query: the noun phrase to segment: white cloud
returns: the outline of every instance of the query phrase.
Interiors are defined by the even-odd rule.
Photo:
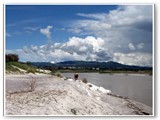
[[[38,62],[36,61],[47,62],[57,62],[69,60],[88,60],[92,61],[93,60],[103,61],[107,61],[112,59],[110,55],[107,50],[108,49],[105,49],[103,45],[104,41],[104,40],[100,38],[96,38],[92,36],[87,36],[89,37],[83,38],[73,37],[69,39],[70,40],[63,43],[58,43],[50,44],[46,45],[36,46],[31,45],[30,47],[24,46],[22,50],[18,51],[17,50],[11,51],[19,54],[20,58],[20,60],[31,61]]]
[[[89,36],[85,38],[73,37],[71,38],[67,41],[63,43],[57,43],[45,45],[37,46],[31,45],[30,47],[24,46],[23,49],[19,49],[11,51],[10,50],[6,50],[11,53],[15,53],[19,55],[20,56],[20,60],[36,62],[50,62],[54,63],[63,61],[72,60],[79,60],[98,61],[109,61],[113,60],[113,61],[122,63],[123,64],[133,65],[150,66],[152,65],[152,54],[147,53],[143,52],[122,53],[121,52],[111,53],[104,45],[104,40],[101,38],[96,38],[92,36]]]
[[[113,58],[113,60],[119,62],[123,64],[133,65],[148,66],[152,66],[152,55],[148,53],[133,52],[135,53],[130,53],[126,54],[122,53],[114,53]]]
[[[72,28],[68,29],[68,31],[74,33],[78,33],[82,32],[82,30],[78,28]]]
[[[85,18],[87,19],[80,20],[76,20],[70,25],[71,29],[73,25],[74,29],[78,29],[79,30],[78,34],[82,34],[84,33],[90,35],[94,35],[103,39],[104,39],[105,45],[105,46],[113,52],[118,52],[116,51],[123,52],[129,52],[132,48],[132,50],[137,47],[135,46],[131,48],[127,47],[131,42],[134,45],[136,45],[140,43],[146,43],[148,44],[144,44],[143,48],[139,49],[134,49],[138,52],[152,52],[152,6],[150,5],[125,5],[123,6],[119,6],[116,10],[112,10],[108,13],[86,13],[88,14],[82,13],[78,13],[77,15]],[[117,47],[119,46],[124,46],[122,47]]]
[[[47,28],[41,29],[40,28],[40,32],[44,35],[50,40],[51,38],[51,34],[50,29],[54,28],[51,26],[47,26]]]
[[[144,47],[144,43],[141,43],[137,45],[138,50],[139,49],[142,49]]]
[[[27,26],[29,27],[24,27],[25,30],[28,30],[35,31],[39,29],[39,27],[31,27]]]
[[[38,47],[36,46],[31,45],[31,49],[33,52],[37,52],[38,51]]]
[[[112,22],[112,25],[119,26],[126,25],[130,25],[137,22],[146,21],[152,21],[152,9],[151,5],[123,5],[125,6],[120,6],[118,9],[110,11],[110,12],[107,17],[107,19],[110,19],[107,21]]]
[[[81,46],[79,49],[80,52],[86,52],[87,51],[87,47],[85,46]]]
[[[103,30],[107,30],[111,28],[113,26],[111,24],[104,22],[102,22],[98,20],[80,20],[76,21],[76,23],[73,23],[75,27],[74,29],[78,29],[80,33],[81,32],[85,32],[83,31],[87,32],[91,31],[94,32]],[[75,33],[77,32],[73,31],[71,31]]]
[[[90,14],[78,13],[77,15],[88,18],[92,18],[97,20],[81,20],[77,21],[79,25],[79,22],[82,22],[82,26],[85,25],[86,27],[88,23],[90,26],[89,22],[92,23],[98,24],[100,23],[105,25],[105,24],[118,27],[122,26],[131,25],[135,23],[140,22],[146,21],[151,22],[152,20],[152,6],[146,5],[125,5],[123,6],[119,6],[119,8],[115,10],[112,10],[108,13],[98,13]]]
[[[79,16],[90,18],[102,20],[105,20],[106,16],[106,13],[103,13],[91,14],[77,13],[78,17]]]
[[[134,51],[136,49],[134,45],[131,43],[129,43],[128,46],[130,50]]]
[[[65,44],[68,46],[72,46],[77,47],[77,49],[81,46],[87,46],[87,48],[92,47],[92,48],[94,52],[97,51],[102,48],[104,44],[104,40],[100,38],[96,38],[92,36],[87,36],[87,37],[83,39],[83,38],[74,37],[70,38],[68,42]]]
[[[134,53],[138,53],[139,57],[139,58],[143,58],[144,54],[140,54],[141,53],[145,53],[151,55],[152,53],[152,5],[122,5],[124,6],[119,6],[117,9],[109,11],[108,13],[78,13],[77,15],[82,17],[85,19],[78,20],[74,20],[72,24],[70,26],[72,29],[72,25],[75,29],[80,29],[78,34],[82,34],[84,33],[89,35],[93,35],[102,39],[103,39],[103,41],[104,51],[110,53],[114,54],[115,53],[120,53],[126,56],[129,55],[133,55],[133,51]],[[138,60],[143,60],[141,59],[135,59],[135,63],[138,65],[142,65],[142,62],[138,62]],[[131,59],[123,59],[122,61],[122,56],[121,58],[121,62],[125,61],[125,64],[127,64],[127,60],[130,60],[128,62],[129,64]],[[145,64],[151,65],[151,59],[149,64],[146,60],[143,61],[147,63]],[[112,56],[114,60],[116,56]],[[150,57],[146,55],[145,55],[145,57]]]

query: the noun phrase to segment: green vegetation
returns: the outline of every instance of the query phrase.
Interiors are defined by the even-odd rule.
[[[35,74],[36,70],[36,69],[32,67],[33,68],[28,68],[27,73],[31,73]]]
[[[6,62],[6,71],[9,71],[10,72],[12,71],[12,72],[20,72],[20,70],[18,68],[20,68],[27,71],[28,73],[35,73],[36,72],[36,68],[30,65],[27,65],[26,63],[21,63],[21,62]],[[15,67],[18,67],[18,68],[15,68]],[[15,66],[15,67],[14,66]]]
[[[76,73],[74,72],[79,73],[90,73],[94,72],[92,73],[99,72],[98,70],[94,70],[84,69],[73,69],[75,70],[69,69],[65,69],[67,70],[62,69],[58,69],[59,72],[64,73]]]
[[[29,67],[30,68],[34,68],[34,69],[36,68],[30,65],[25,64],[27,63],[15,62],[10,62],[7,64],[10,64],[20,68],[27,71]]]
[[[74,72],[81,73],[95,73],[112,74],[116,73],[131,74],[147,74],[152,75],[152,67],[142,66],[137,66],[121,64],[116,62],[111,61],[107,62],[103,62],[89,61],[63,61],[65,62],[61,62],[53,64],[52,64],[48,62],[41,62],[31,63],[34,65],[42,69],[42,68],[44,69],[51,70],[51,72],[54,68],[54,71],[53,70],[52,74],[56,74],[53,72],[56,71],[58,71],[62,73],[76,73]]]
[[[19,58],[17,54],[6,54],[5,58],[6,56],[6,62],[18,62],[19,60]]]
[[[58,77],[64,77],[62,75],[59,71],[54,74]]]
[[[6,57],[6,71],[7,71],[11,72],[9,71],[16,72],[16,71],[20,72],[20,71],[18,68],[22,69],[27,71],[29,73],[35,73],[36,71],[36,67],[33,67],[31,63],[32,62],[22,63],[24,62],[19,62],[19,56],[15,54],[6,54],[5,59]],[[19,67],[17,68],[15,67]]]
[[[77,113],[75,109],[71,109],[71,112],[75,115],[77,115]]]
[[[20,72],[19,69],[15,68],[11,65],[10,64],[6,64],[6,70],[10,72],[12,71],[16,72]]]
[[[55,75],[56,71],[54,69],[50,71],[52,72],[49,74],[54,75]]]

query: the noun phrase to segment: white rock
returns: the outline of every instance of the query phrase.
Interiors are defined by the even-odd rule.
[[[111,93],[111,91],[106,89],[102,87],[99,87],[90,83],[88,83],[88,85],[92,85],[92,87],[90,87],[90,90],[95,91],[99,91],[103,93]]]
[[[73,81],[73,79],[68,79],[68,81]]]
[[[100,100],[100,97],[96,97],[97,100]]]
[[[110,93],[112,91],[108,90],[104,89],[106,88],[100,87],[99,86],[99,91],[101,91],[103,93]]]

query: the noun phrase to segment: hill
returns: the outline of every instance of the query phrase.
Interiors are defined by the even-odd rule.
[[[44,68],[45,67],[63,68],[85,68],[89,69],[96,68],[102,69],[119,70],[123,69],[124,70],[152,70],[152,67],[142,66],[138,66],[128,65],[122,64],[115,62],[111,61],[107,62],[103,62],[91,61],[64,61],[66,62],[61,62],[53,64],[48,62],[33,62],[32,65],[38,67]]]

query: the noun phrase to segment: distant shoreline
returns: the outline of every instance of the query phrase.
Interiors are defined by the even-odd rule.
[[[74,72],[83,73],[96,73],[103,74],[118,75],[131,75],[146,76],[152,76],[152,71],[141,71],[137,72],[133,71],[113,71],[115,70],[111,71],[100,71],[88,70],[84,71],[78,70],[58,70],[59,72],[64,73],[76,73]]]

